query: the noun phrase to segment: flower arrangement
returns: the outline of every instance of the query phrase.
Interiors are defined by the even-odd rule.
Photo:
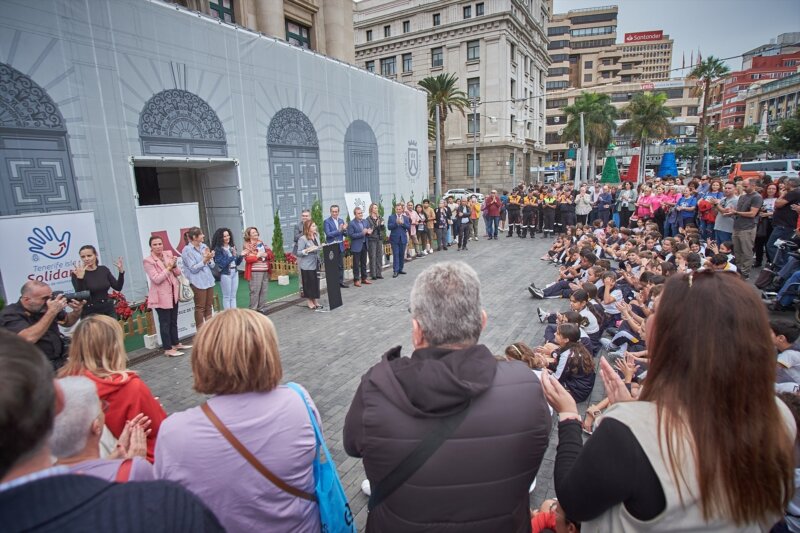
[[[119,319],[126,320],[132,316],[133,310],[128,303],[124,294],[118,291],[112,291],[110,294],[111,299],[112,299],[116,302],[114,307],[116,315]]]
[[[285,259],[287,263],[292,264],[296,264],[297,262],[297,258],[294,254],[290,253],[286,253],[285,255]]]

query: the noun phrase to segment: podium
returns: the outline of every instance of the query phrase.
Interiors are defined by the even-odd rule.
[[[341,255],[340,244],[338,241],[333,243],[323,245],[323,254],[328,297],[330,310],[336,309],[342,305],[340,282],[340,259]]]

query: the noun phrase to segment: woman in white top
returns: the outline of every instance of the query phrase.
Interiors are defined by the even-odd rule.
[[[703,272],[669,277],[652,318],[647,322],[649,367],[646,383],[635,402],[609,363],[601,358],[601,373],[612,407],[603,414],[591,439],[584,445],[576,403],[554,377],[542,375],[544,393],[560,417],[554,484],[557,497],[566,514],[582,523],[582,531],[671,531],[767,531],[780,519],[793,493],[795,423],[790,411],[774,395],[775,368],[773,343],[766,312],[757,294],[736,275]],[[711,317],[716,317],[713,328],[697,329]]]

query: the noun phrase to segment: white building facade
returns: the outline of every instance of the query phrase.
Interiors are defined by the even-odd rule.
[[[290,246],[292,228],[303,209],[320,199],[325,212],[331,203],[343,204],[345,192],[366,192],[388,207],[393,195],[424,197],[428,183],[425,93],[316,53],[158,0],[90,0],[79,2],[10,0],[5,2],[0,31],[0,217],[52,211],[91,210],[94,214],[101,254],[107,263],[117,256],[124,256],[128,269],[125,292],[130,301],[142,300],[146,291],[141,245],[150,235],[138,235],[135,210],[141,205],[198,203],[200,223],[207,235],[224,225],[239,234],[245,226],[258,225],[265,242],[271,238],[276,211]],[[10,300],[20,288],[5,287]],[[78,259],[77,243],[73,254],[66,258]]]

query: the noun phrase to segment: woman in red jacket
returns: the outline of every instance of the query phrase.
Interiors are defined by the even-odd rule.
[[[248,227],[244,233],[244,259],[246,264],[244,277],[249,283],[250,295],[249,308],[260,312],[266,311],[269,278],[274,258],[273,253],[260,238],[259,232],[256,227]]]
[[[155,443],[159,428],[166,415],[162,406],[154,397],[147,386],[136,373],[125,368],[127,359],[123,343],[123,331],[118,322],[104,315],[93,315],[79,322],[73,335],[68,360],[60,372],[59,376],[86,376],[96,384],[99,398],[108,405],[105,412],[105,424],[116,439],[120,437],[126,422],[141,413],[150,418],[151,422],[150,431],[147,437],[147,460],[153,463]]]

